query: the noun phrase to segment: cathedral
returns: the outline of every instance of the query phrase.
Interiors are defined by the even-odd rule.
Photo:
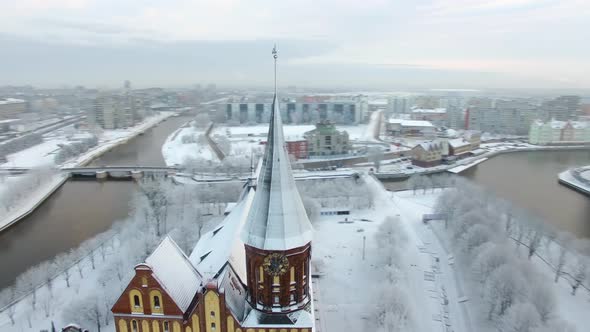
[[[246,184],[238,203],[220,224],[210,232],[202,236],[188,257],[171,238],[166,237],[145,261],[135,266],[135,275],[111,309],[113,313],[117,332],[311,332],[315,330],[310,268],[312,228],[295,184],[283,136],[283,131],[276,89],[276,70],[277,52],[273,50],[275,65],[275,89],[267,142],[263,159],[257,173],[257,179]]]

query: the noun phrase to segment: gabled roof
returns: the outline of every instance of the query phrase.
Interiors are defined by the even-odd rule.
[[[456,138],[458,139],[453,139],[448,141],[449,145],[454,148],[456,148],[470,145],[470,142],[467,141],[463,138]]]
[[[173,240],[170,237],[166,236],[150,256],[147,257],[145,262],[151,269],[154,276],[180,309],[185,312],[202,284],[200,276],[186,256]]]
[[[227,217],[214,229],[201,237],[188,258],[193,265],[203,276],[207,280],[215,278],[223,269],[228,261],[244,283],[246,280],[245,255],[244,243],[241,240],[240,235],[250,208],[255,192],[251,189],[242,200],[238,202]]]
[[[246,312],[247,301],[246,303],[247,293],[245,288],[236,275],[231,267],[226,266],[223,273],[220,277],[219,288],[225,295],[225,302],[234,316],[238,321],[242,321],[244,319]]]
[[[276,75],[275,77],[275,89],[268,135],[260,176],[258,178],[257,188],[242,235],[243,242],[250,246],[265,250],[286,250],[303,246],[312,241],[312,228],[295,184],[293,177],[288,154],[285,148],[284,137],[276,89]],[[276,52],[275,54],[275,76],[276,74]]]

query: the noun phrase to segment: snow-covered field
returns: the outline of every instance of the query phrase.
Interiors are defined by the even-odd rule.
[[[162,152],[167,165],[171,166],[183,164],[187,158],[200,158],[217,162],[215,155],[206,143],[196,141],[197,136],[204,134],[206,128],[196,128],[189,125],[181,128],[169,136],[162,148]],[[212,137],[217,135],[226,137],[231,143],[231,156],[238,156],[243,155],[249,158],[252,151],[261,153],[263,147],[262,142],[266,142],[266,137],[268,130],[268,125],[256,125],[254,126],[215,126],[210,135]],[[285,140],[302,140],[304,133],[315,128],[315,126],[309,125],[283,125]],[[357,126],[337,126],[337,130],[343,130],[347,131],[351,140],[364,140],[366,136],[367,125],[359,125]],[[182,136],[194,136],[196,142],[188,143],[183,143]]]

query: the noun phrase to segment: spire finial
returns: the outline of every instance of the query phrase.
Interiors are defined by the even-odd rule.
[[[275,43],[272,52],[274,60],[274,88],[275,96],[276,98],[277,86],[277,63],[278,53],[277,48]]]

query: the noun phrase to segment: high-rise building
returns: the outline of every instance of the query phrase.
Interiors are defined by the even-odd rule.
[[[582,99],[578,96],[570,95],[565,96],[560,96],[554,99],[543,102],[541,107],[545,117],[547,121],[553,119],[555,120],[562,121],[572,120],[576,119],[581,108],[580,100]]]
[[[89,123],[104,129],[111,129],[126,128],[134,125],[134,120],[126,105],[126,101],[125,97],[103,94],[94,99],[92,107],[88,113],[88,117]]]

